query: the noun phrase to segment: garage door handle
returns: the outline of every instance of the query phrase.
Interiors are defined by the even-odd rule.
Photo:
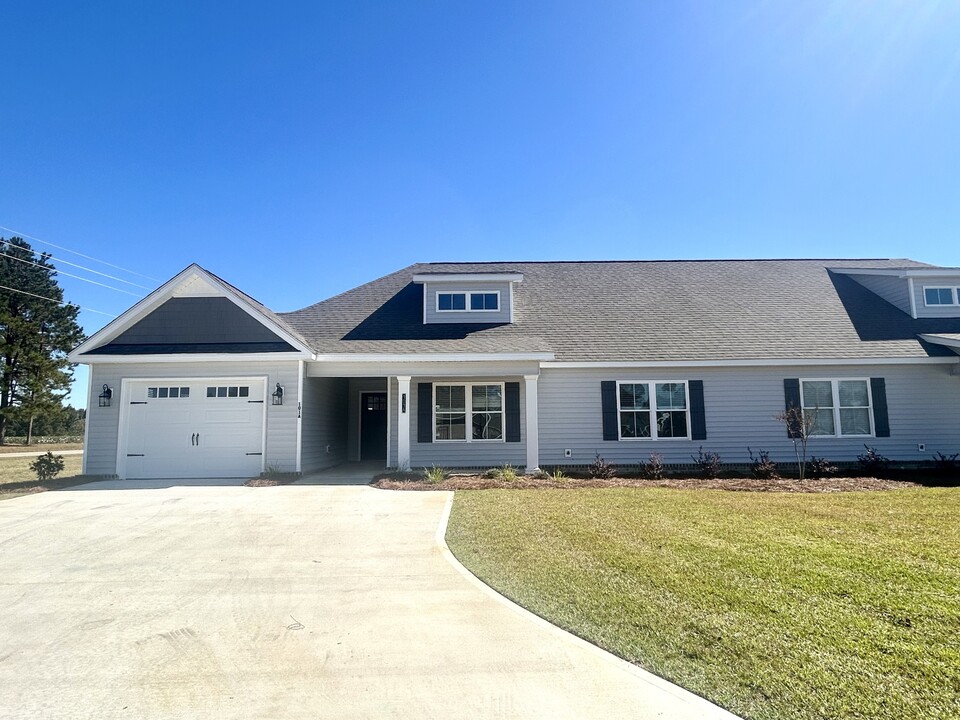
[[[195,446],[196,442],[196,433],[195,433],[191,435],[191,446]]]
[[[196,444],[199,448],[200,442],[200,433],[196,433]]]
[[[132,454],[128,453],[127,456],[128,457],[144,457],[144,454]]]

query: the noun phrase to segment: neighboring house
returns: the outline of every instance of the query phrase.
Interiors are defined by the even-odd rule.
[[[817,419],[809,452],[834,461],[853,461],[866,443],[896,461],[918,461],[960,450],[960,269],[934,267],[908,260],[847,260],[451,263],[414,265],[302,310],[277,314],[197,265],[190,266],[77,348],[69,359],[90,365],[90,391],[84,472],[125,478],[251,476],[267,468],[304,473],[352,460],[373,461],[388,467],[491,467],[507,463],[524,468],[590,464],[597,452],[614,464],[636,464],[659,452],[667,463],[688,463],[699,447],[720,453],[725,462],[745,462],[748,446],[783,460],[792,457],[792,442],[776,415],[796,403]]]

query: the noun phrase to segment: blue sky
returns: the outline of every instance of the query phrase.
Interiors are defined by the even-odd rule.
[[[196,261],[280,312],[306,305],[413,262],[454,260],[793,257],[904,257],[960,267],[960,2],[780,2],[306,2],[302,3],[54,2],[5,0],[0,6],[3,58],[0,64],[0,225],[152,277],[152,282],[55,250],[54,255],[151,288]],[[68,300],[117,315],[137,298],[63,277]],[[109,318],[84,311],[82,325],[92,333]],[[96,278],[139,294],[140,288]]]

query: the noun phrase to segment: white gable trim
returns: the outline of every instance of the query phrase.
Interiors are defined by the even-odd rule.
[[[79,363],[93,361],[98,362],[145,362],[145,356],[87,356],[89,351],[108,343],[148,315],[169,299],[176,297],[181,288],[195,286],[198,281],[216,289],[216,295],[204,293],[206,297],[225,297],[265,327],[298,350],[297,358],[313,359],[313,352],[304,342],[264,315],[244,296],[196,264],[192,264],[158,288],[78,346],[67,357],[72,362]],[[286,357],[291,353],[269,353],[271,358]],[[179,360],[187,359],[186,355],[164,356]],[[218,359],[211,355],[205,355],[206,359]],[[231,358],[236,359],[241,356],[234,354]],[[242,357],[250,359],[249,354]]]

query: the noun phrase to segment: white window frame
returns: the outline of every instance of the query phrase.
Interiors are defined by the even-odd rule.
[[[953,307],[958,305],[958,294],[960,294],[960,288],[953,286],[923,286],[922,291],[925,307],[937,308],[948,307]],[[951,293],[951,303],[938,303],[932,304],[928,303],[926,294],[927,290],[949,290]]]
[[[802,411],[827,408],[808,407],[804,405],[803,384],[807,382],[830,382],[833,403],[834,427],[834,434],[829,434],[818,433],[809,435],[811,439],[822,438],[834,438],[838,439],[851,438],[864,438],[875,437],[875,431],[874,408],[870,378],[858,377],[834,377],[832,378],[800,378],[800,403]],[[869,434],[843,434],[841,425],[839,393],[839,385],[840,381],[860,381],[866,383],[868,403],[867,409],[870,428]],[[846,406],[847,410],[853,406]]]
[[[506,443],[506,412],[505,383],[492,381],[477,381],[475,382],[442,382],[433,384],[432,395],[432,432],[433,442],[440,443]],[[501,394],[501,438],[476,439],[472,438],[472,416],[474,412],[472,406],[472,390],[473,386],[499,386]],[[437,439],[437,407],[436,392],[438,387],[465,387],[464,411],[466,418],[465,439]]]
[[[617,423],[618,439],[625,442],[639,441],[643,442],[658,441],[681,441],[690,440],[692,436],[689,380],[618,380],[616,384],[617,412]],[[659,437],[657,431],[656,414],[658,410],[656,403],[656,388],[657,384],[682,384],[685,390],[686,436]],[[646,411],[650,416],[651,435],[647,437],[623,437],[621,433],[621,412],[645,412],[641,410],[636,410],[629,408],[621,408],[620,400],[621,396],[620,391],[621,384],[630,385],[647,385],[650,399],[650,409]],[[661,412],[679,412],[679,410],[665,409]]]
[[[472,291],[462,290],[437,290],[435,294],[435,304],[437,313],[497,313],[502,311],[502,302],[500,290],[476,290]],[[439,300],[441,295],[456,295],[461,294],[465,296],[465,310],[447,310],[441,309]],[[473,295],[490,295],[491,293],[497,296],[497,308],[493,309],[471,309],[471,300]]]

